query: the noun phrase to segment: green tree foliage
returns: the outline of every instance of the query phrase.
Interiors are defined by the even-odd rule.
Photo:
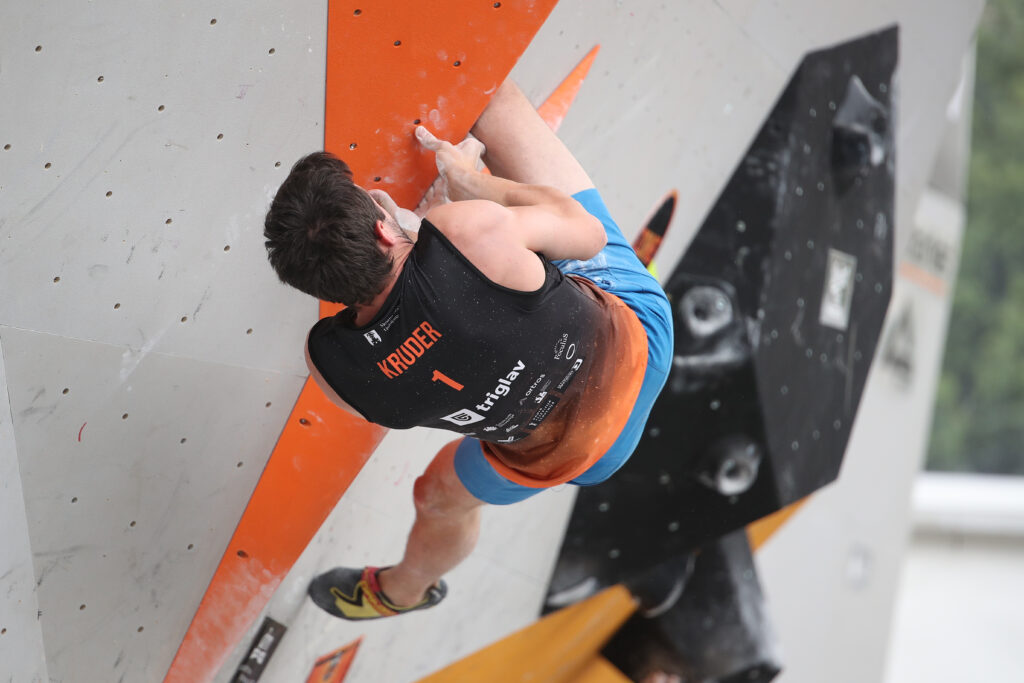
[[[1014,474],[1024,474],[1024,267],[1024,135],[1024,3],[1020,0],[989,0],[979,29],[972,151],[970,163],[966,229],[959,277],[955,293],[945,361],[939,389],[927,468],[931,469]]]

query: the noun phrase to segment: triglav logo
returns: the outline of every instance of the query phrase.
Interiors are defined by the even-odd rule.
[[[440,418],[457,425],[468,425],[482,420],[485,418],[469,409],[462,409],[449,415]]]
[[[507,373],[505,377],[498,379],[498,383],[493,392],[486,393],[485,398],[483,402],[475,406],[476,409],[485,412],[489,411],[493,406],[494,402],[510,392],[510,386],[524,369],[526,365],[519,359],[512,370]]]
[[[375,345],[381,342],[382,340],[380,336],[376,330],[372,330],[364,334],[365,338],[371,346]]]

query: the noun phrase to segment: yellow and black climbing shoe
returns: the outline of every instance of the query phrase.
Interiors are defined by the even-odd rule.
[[[308,589],[308,594],[316,605],[334,616],[349,620],[362,620],[393,616],[412,611],[430,608],[439,603],[445,597],[447,590],[444,580],[429,589],[421,602],[408,607],[401,607],[392,603],[382,591],[377,576],[380,569],[375,567],[355,568],[337,567],[314,578]]]

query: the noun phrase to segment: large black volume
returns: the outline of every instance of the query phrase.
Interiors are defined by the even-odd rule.
[[[549,591],[548,608],[559,606],[638,574],[797,500],[837,478],[890,298],[893,272],[894,181],[895,176],[893,78],[897,63],[898,30],[893,28],[806,56],[666,284],[675,322],[675,355],[672,373],[652,412],[645,435],[631,461],[607,483],[580,490]]]

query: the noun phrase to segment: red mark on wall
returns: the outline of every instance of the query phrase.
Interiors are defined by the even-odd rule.
[[[83,424],[78,434],[78,442],[82,442],[82,434],[87,423],[88,422],[84,423]]]

